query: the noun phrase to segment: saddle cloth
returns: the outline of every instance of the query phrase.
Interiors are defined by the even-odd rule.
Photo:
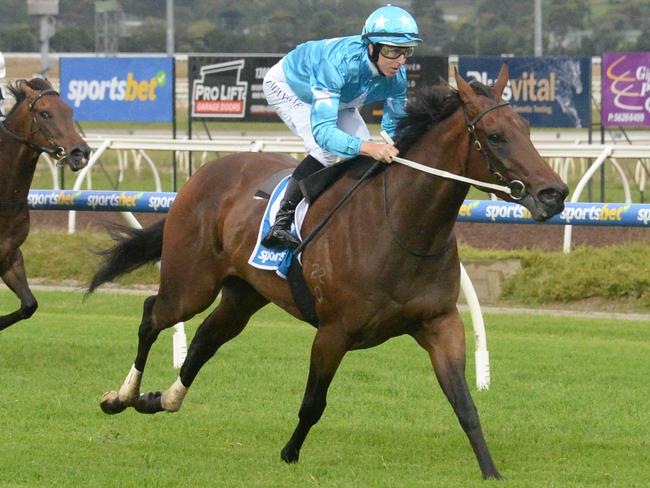
[[[289,176],[286,176],[277,184],[270,197],[259,228],[256,244],[250,257],[248,263],[257,269],[273,270],[281,277],[286,279],[293,255],[289,249],[273,248],[268,248],[262,245],[261,241],[270,229],[278,211],[285,191]],[[308,207],[307,201],[302,200],[296,208],[294,222],[291,228],[292,234],[302,241],[300,233],[300,228],[304,220]]]

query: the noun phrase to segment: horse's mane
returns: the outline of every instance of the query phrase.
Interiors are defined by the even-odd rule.
[[[21,80],[8,84],[7,89],[16,101],[10,113],[9,114],[13,113],[21,102],[26,99],[26,95],[19,86],[24,83],[33,90],[41,91],[53,88],[47,80],[40,78],[34,78],[30,80]]]
[[[428,131],[434,126],[447,118],[460,107],[461,101],[457,90],[453,89],[446,81],[419,91],[414,99],[409,101],[406,108],[406,114],[398,123],[396,133],[396,145],[402,155],[406,152]],[[493,99],[494,95],[489,87],[477,81],[471,81],[470,85],[476,94]]]

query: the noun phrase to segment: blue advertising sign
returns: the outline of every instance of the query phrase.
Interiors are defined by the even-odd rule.
[[[503,98],[511,103],[515,109],[533,127],[551,127],[584,128],[591,126],[591,66],[590,59],[586,57],[575,58],[563,57],[487,57],[461,56],[459,60],[459,72],[467,80],[474,78],[485,84],[492,84],[496,79],[503,61],[508,64],[510,81],[504,91]]]
[[[153,213],[167,213],[175,202],[176,193],[165,192],[112,191],[42,190],[30,190],[28,197],[29,208],[33,210],[67,210],[140,212]],[[650,204],[633,204],[578,202],[565,204],[565,210],[545,222],[543,224],[601,226],[626,226],[650,228]],[[537,223],[526,208],[518,204],[508,202],[487,200],[465,200],[458,213],[457,222],[536,224]]]
[[[173,58],[149,57],[127,58],[113,58],[84,57],[80,58],[60,58],[61,97],[73,107],[75,121],[141,122],[173,122],[174,91],[173,74]]]

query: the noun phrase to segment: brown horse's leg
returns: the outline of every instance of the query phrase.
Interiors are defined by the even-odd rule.
[[[161,285],[158,295],[149,297],[144,302],[142,319],[138,333],[138,348],[134,363],[119,390],[106,392],[100,402],[101,409],[106,413],[112,414],[119,413],[131,405],[142,411],[147,411],[150,394],[140,395],[140,385],[147,358],[151,348],[161,331],[179,322],[188,320],[208,307],[216,298],[223,278],[218,264],[209,259],[189,261],[185,255],[179,254],[179,258],[162,269],[161,276]],[[186,275],[196,277],[191,283],[181,278]]]
[[[5,284],[15,293],[21,302],[20,309],[12,313],[0,317],[0,331],[21,320],[31,317],[36,310],[38,306],[37,302],[29,287],[25,271],[23,257],[20,250],[16,249],[10,262],[8,269],[0,276]]]
[[[153,325],[152,311],[158,296],[151,296],[144,300],[143,311],[143,315],[138,334],[138,348],[135,361],[123,383],[118,391],[110,391],[104,394],[100,402],[100,406],[103,411],[108,414],[114,414],[119,413],[126,409],[128,406],[132,406],[139,396],[141,380],[148,354],[153,344],[161,331],[165,328],[170,327],[173,323],[160,328]]]
[[[311,427],[318,422],[326,406],[326,397],[328,388],[343,357],[349,348],[350,341],[348,337],[334,326],[327,326],[321,325],[316,335],[312,346],[309,375],[306,389],[301,407],[299,411],[299,422],[291,437],[281,452],[281,457],[284,462],[290,463],[298,461],[301,447]]]
[[[465,338],[463,324],[458,312],[453,312],[425,323],[413,336],[417,341],[429,354],[438,380],[472,446],[484,478],[493,478],[500,479],[501,477],[494,464],[483,435],[478,414],[465,379]]]
[[[199,327],[189,347],[187,356],[181,369],[179,377],[173,385],[163,393],[155,392],[143,394],[134,406],[140,413],[155,413],[161,411],[175,412],[179,410],[189,387],[193,382],[202,366],[212,357],[221,346],[238,335],[246,326],[250,318],[255,312],[268,303],[267,299],[262,296],[247,283],[237,278],[230,278],[225,281],[220,302],[216,309],[209,315]]]

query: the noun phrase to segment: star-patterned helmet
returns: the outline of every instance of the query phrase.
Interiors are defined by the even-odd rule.
[[[389,45],[406,47],[419,45],[422,41],[420,37],[418,27],[413,17],[404,9],[389,4],[372,12],[365,22],[362,32],[362,38],[373,44],[378,43]]]
[[[0,79],[5,77],[6,75],[6,71],[5,60],[3,55],[1,51],[0,53]]]

